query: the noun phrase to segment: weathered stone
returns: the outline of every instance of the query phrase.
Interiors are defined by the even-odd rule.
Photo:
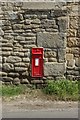
[[[70,20],[69,25],[71,29],[78,29],[78,18],[76,17],[70,17]]]
[[[75,38],[71,37],[73,38],[69,37],[67,40],[67,46],[70,47],[75,47],[79,46],[79,44],[78,39],[74,37]]]
[[[66,38],[65,34],[59,33],[38,33],[37,36],[37,41],[38,47],[51,48],[65,48],[66,46],[66,40],[65,36]]]
[[[50,75],[55,76],[60,75],[64,75],[65,71],[65,64],[63,63],[45,63],[44,66],[44,76],[52,76]]]
[[[18,14],[18,18],[22,21],[24,19],[22,14]]]
[[[22,52],[16,52],[12,53],[12,55],[19,56],[20,57],[24,57],[24,53]]]
[[[17,30],[22,29],[23,25],[21,24],[14,24],[13,26],[13,30]]]
[[[58,20],[59,31],[62,32],[67,32],[68,24],[68,18],[66,17],[59,17]]]
[[[22,76],[27,77],[29,75],[28,71],[25,72],[24,73],[23,71]]]
[[[11,78],[18,77],[19,77],[19,73],[10,72],[9,74],[8,72],[8,76],[13,77]]]
[[[4,35],[4,39],[10,40],[15,38],[11,35],[9,33],[8,35]]]
[[[37,17],[40,19],[47,19],[48,16],[46,15],[38,15]]]
[[[6,63],[7,58],[5,57],[2,58],[3,63]]]
[[[10,26],[4,26],[1,28],[5,31],[6,30],[11,30],[13,28]]]
[[[15,28],[14,32],[17,33],[23,33],[26,32],[22,29],[20,29],[16,30]]]
[[[80,67],[80,58],[75,58],[75,65],[78,67]]]
[[[42,23],[41,28],[53,28],[55,24],[55,20],[51,20],[45,19],[47,20],[42,20],[41,23]]]
[[[27,9],[38,10],[39,9],[40,10],[44,10],[42,9],[46,10],[46,9],[50,10],[57,7],[56,6],[56,5],[59,6],[60,9],[63,5],[64,4],[66,3],[63,3],[63,4],[59,2],[59,5],[58,3],[50,2],[24,2],[23,5],[22,9],[25,9],[23,10]],[[57,14],[59,14],[58,12]]]
[[[17,63],[14,63],[14,66],[21,67],[26,67],[25,63],[21,62]]]
[[[75,66],[75,60],[73,59],[71,60],[67,60],[67,66],[70,67],[74,68]]]
[[[0,63],[0,71],[2,71],[2,63]]]
[[[11,52],[10,51],[4,52],[6,51],[2,52],[2,56],[10,56],[11,54]]]
[[[1,72],[0,70],[0,77],[8,76],[7,75],[7,73],[5,72]]]
[[[67,36],[71,37],[75,37],[77,33],[78,32],[74,29],[69,29],[68,32]]]
[[[20,57],[14,56],[10,56],[7,58],[7,62],[13,63],[20,62],[22,61]]]
[[[74,54],[69,54],[71,53],[67,54],[66,55],[66,60],[72,60],[74,56],[72,55]]]
[[[13,47],[13,44],[11,43],[5,43],[7,44],[3,43],[2,42],[2,47]]]
[[[27,41],[32,40],[36,40],[36,37],[25,37],[26,42]]]
[[[32,80],[31,83],[36,84],[44,83],[44,81],[42,80]]]
[[[24,55],[26,57],[30,57],[30,52],[25,52]]]
[[[74,54],[78,54],[79,56],[80,52],[80,48],[78,47],[74,47],[71,49],[71,53]]]
[[[14,48],[22,48],[22,46],[18,43],[17,42],[14,46]]]
[[[28,58],[23,58],[23,62],[30,62],[30,59]]]
[[[58,49],[57,53],[58,51],[57,56],[57,61],[60,62],[65,62],[65,58],[66,50],[64,49]]]
[[[69,70],[67,71],[67,75],[70,75],[79,76],[79,71]]]
[[[22,72],[27,71],[28,68],[22,67],[15,67],[15,71],[18,72]]]
[[[25,41],[25,37],[19,36],[15,36],[15,40],[21,40]]]
[[[8,11],[9,18],[10,20],[14,20],[18,19],[17,13],[16,12]]]
[[[19,78],[15,78],[13,81],[13,84],[17,85],[20,84],[20,79]]]
[[[2,63],[2,56],[0,56],[0,63]]]
[[[29,84],[29,82],[27,78],[26,79],[22,79],[21,82],[23,84]]]
[[[0,28],[0,36],[4,35],[4,31]]]
[[[67,14],[67,10],[63,10],[60,9],[56,10],[51,10],[51,17],[57,17],[66,16]]]
[[[9,82],[13,81],[13,78],[9,77],[2,77],[2,81],[5,82]]]
[[[32,45],[24,45],[24,48],[31,49],[29,48],[38,47],[34,44],[30,44]]]
[[[63,77],[60,76],[55,78],[57,79],[55,80],[64,80],[65,79],[66,80],[65,76],[61,76]]]
[[[51,28],[47,28],[46,31],[47,32],[58,32],[58,29]]]
[[[33,14],[29,15],[31,14],[25,14],[24,16],[26,19],[33,18],[33,19],[37,18],[37,15]]]
[[[8,71],[14,70],[14,65],[10,63],[4,63],[3,66],[3,70],[7,72]]]
[[[40,24],[42,22],[38,19],[35,19],[30,23],[35,24]]]
[[[8,47],[2,47],[2,51],[12,51],[13,49],[14,48]]]
[[[48,79],[46,80],[54,80],[54,77],[50,76],[46,78]]]
[[[57,59],[55,58],[48,58],[48,62],[57,62]]]

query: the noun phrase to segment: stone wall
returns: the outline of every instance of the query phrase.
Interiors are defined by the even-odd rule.
[[[17,84],[24,83],[35,82],[31,76],[31,48],[36,47],[43,47],[44,49],[44,76],[41,80],[37,80],[37,82],[42,82],[42,83],[47,79],[65,79],[63,78],[72,79],[79,79],[80,65],[79,59],[80,61],[79,44],[80,35],[79,22],[80,17],[79,14],[79,3],[64,3],[66,2],[60,3],[49,3],[45,2],[41,3],[35,2],[36,3],[28,2],[15,2],[17,3],[11,2],[1,2],[0,5],[0,46],[2,46],[0,49],[0,68],[1,70],[0,75],[2,75],[2,81],[6,83],[6,84],[10,83],[11,84]]]

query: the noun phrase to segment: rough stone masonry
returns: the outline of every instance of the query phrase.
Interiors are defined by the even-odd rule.
[[[79,49],[80,45],[80,8],[80,3],[78,2],[48,2],[0,2],[0,71],[1,69],[0,74],[2,82],[6,84],[18,84],[22,83],[24,84],[31,83],[35,82],[31,76],[31,48],[36,47],[43,47],[44,49],[44,77],[40,80],[36,80],[36,82],[41,83],[45,83],[43,82],[47,79],[53,80],[62,79],[68,79],[79,80],[80,76],[80,53]]]

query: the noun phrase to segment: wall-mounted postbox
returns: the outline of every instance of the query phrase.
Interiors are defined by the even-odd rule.
[[[32,48],[32,58],[31,62],[32,61],[31,65],[31,69],[32,73],[31,71],[32,77],[43,77],[43,48]]]

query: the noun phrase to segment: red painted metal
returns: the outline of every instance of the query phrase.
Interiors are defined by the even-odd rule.
[[[31,68],[32,72],[31,73],[32,77],[43,77],[43,48],[32,48],[32,59]]]

